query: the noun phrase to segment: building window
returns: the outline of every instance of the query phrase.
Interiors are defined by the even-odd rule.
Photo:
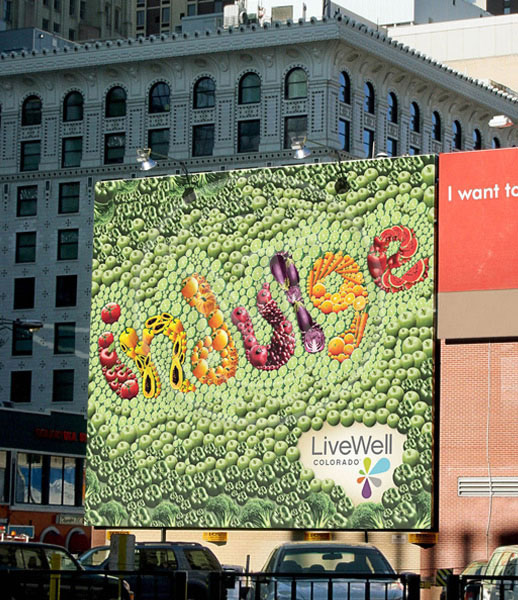
[[[60,214],[75,213],[79,211],[79,200],[80,186],[79,182],[72,182],[70,183],[64,183],[60,184],[59,189],[58,212]]]
[[[501,144],[499,138],[495,137],[493,137],[492,142],[492,147],[493,149],[497,149],[501,147]]]
[[[50,22],[49,19],[43,18],[42,21],[42,29],[45,31],[49,31],[50,26]]]
[[[9,467],[10,461],[9,455],[7,451],[0,451],[0,503],[9,503],[9,492],[10,488],[9,484],[10,478],[10,471]]]
[[[396,139],[388,137],[387,140],[387,154],[392,157],[397,156],[398,152],[398,142]]]
[[[368,158],[372,157],[374,148],[374,131],[367,128],[363,129],[363,145],[364,157]]]
[[[351,84],[349,75],[345,72],[341,72],[340,75],[339,82],[340,84],[339,101],[347,104],[351,104]]]
[[[58,307],[71,307],[76,306],[77,300],[77,275],[61,275],[56,277],[56,283],[55,306]]]
[[[163,7],[162,10],[162,26],[169,24],[170,20],[170,7]]]
[[[33,349],[33,336],[32,332],[28,330],[18,326],[15,323],[13,326],[12,349],[12,356],[31,356]]]
[[[208,156],[213,154],[215,129],[214,124],[208,124],[204,125],[193,126],[193,147],[192,154],[194,157],[199,156]]]
[[[149,113],[155,113],[170,112],[170,86],[163,82],[159,82],[153,85],[149,93]]]
[[[375,108],[375,94],[373,86],[369,81],[364,84],[364,100],[363,107],[365,112],[372,114],[374,114]]]
[[[106,97],[106,106],[105,115],[107,118],[118,117],[122,117],[126,115],[126,92],[122,87],[118,86],[111,89],[108,93]]]
[[[338,128],[338,138],[339,136],[340,149],[349,152],[350,150],[350,121],[342,119],[339,119]]]
[[[307,137],[307,115],[301,116],[293,116],[285,118],[284,147],[284,149],[292,149],[292,143],[296,140],[301,140]]]
[[[462,150],[462,129],[459,121],[455,120],[452,125],[452,134],[453,132],[452,145],[454,150]]]
[[[38,170],[40,161],[41,143],[38,139],[34,141],[25,141],[21,143],[21,160],[20,171],[33,171]]]
[[[75,14],[76,0],[69,0],[69,15],[72,16]]]
[[[36,232],[18,232],[16,235],[16,251],[15,262],[20,263],[35,262],[36,256]]]
[[[59,23],[54,22],[53,25],[53,32],[56,33],[60,33],[61,29],[61,27]]]
[[[83,118],[83,108],[84,100],[82,94],[76,91],[71,91],[65,98],[63,104],[63,121],[67,122],[74,121],[81,121]]]
[[[439,114],[436,110],[432,114],[432,140],[440,142],[441,140],[441,119]]]
[[[60,369],[53,371],[53,383],[52,402],[73,402],[74,382],[74,369]]]
[[[86,15],[86,0],[81,0],[80,3],[80,19],[85,19]]]
[[[155,155],[156,157],[160,158],[167,157],[169,152],[170,132],[169,127],[164,129],[160,129],[150,130],[148,133],[148,146],[151,150],[151,156]]]
[[[260,138],[260,119],[255,120],[240,121],[238,124],[238,153],[251,152],[256,152],[259,150]]]
[[[62,145],[62,168],[79,167],[81,163],[82,153],[82,137],[74,137],[70,138],[64,138]]]
[[[412,155],[419,155],[420,153],[420,149],[416,147],[412,146],[410,146],[409,149],[409,154]]]
[[[412,102],[410,106],[410,130],[413,132],[420,133],[420,111],[419,107],[416,102]]]
[[[17,206],[16,217],[22,217],[35,216],[37,213],[37,194],[38,190],[37,186],[25,186],[23,187],[19,187],[17,191]]]
[[[25,277],[23,278],[15,278],[14,283],[14,294],[13,309],[17,310],[24,309],[34,309],[35,287],[35,277]]]
[[[68,36],[69,40],[74,41],[76,38],[76,33],[74,29],[69,29],[68,34]]]
[[[60,456],[51,456],[49,463],[49,504],[53,505],[74,506],[76,502],[77,477],[78,463],[76,458]]]
[[[396,95],[392,92],[389,92],[387,99],[388,105],[387,114],[387,118],[388,122],[398,124],[398,103]]]
[[[30,96],[23,102],[22,109],[22,126],[33,126],[41,124],[42,112],[42,106],[41,99],[36,96]]]
[[[210,78],[206,77],[197,81],[194,87],[193,94],[194,92],[194,101],[193,106],[195,109],[202,108],[210,108],[215,106],[215,82]]]
[[[144,28],[145,24],[145,11],[143,10],[138,10],[136,14],[137,15],[136,24],[137,28]]]
[[[78,247],[79,229],[63,229],[58,231],[58,241],[57,260],[74,260],[78,258]]]
[[[125,146],[125,133],[114,133],[105,135],[104,164],[115,164],[124,162]]]
[[[473,133],[473,148],[474,150],[478,150],[482,149],[482,138],[480,130],[474,128]]]
[[[55,323],[54,332],[54,354],[74,354],[75,350],[75,322],[70,323]]]
[[[259,76],[255,73],[247,73],[241,78],[239,83],[238,100],[238,104],[251,104],[260,102],[261,98],[261,81]]]
[[[195,16],[196,14],[196,4],[195,4],[192,3],[187,5],[187,16]]]
[[[290,100],[294,99],[307,98],[307,73],[301,68],[293,68],[287,75],[285,81],[285,99]]]
[[[32,372],[28,370],[23,371],[11,371],[11,380],[10,401],[13,403],[27,403],[31,401],[31,394]]]
[[[121,13],[119,8],[117,7],[115,8],[114,23],[114,27],[116,31],[119,31],[120,29],[120,17]]]
[[[17,470],[15,478],[16,484],[16,488],[15,499],[17,503],[38,504],[42,504],[43,466],[43,456],[38,454],[23,453],[19,452],[17,458]]]

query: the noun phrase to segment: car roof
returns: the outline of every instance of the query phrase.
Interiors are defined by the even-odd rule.
[[[59,545],[40,542],[28,542],[9,540],[0,541],[0,545],[6,545],[19,546],[27,548],[46,548],[55,549],[63,551],[68,552],[68,550],[62,546]]]
[[[515,544],[513,545],[500,546],[494,549],[493,553],[500,552],[518,552],[518,545]]]
[[[354,550],[357,549],[370,549],[376,551],[380,550],[374,545],[363,543],[354,543],[331,541],[301,541],[299,542],[286,542],[279,544],[276,548],[276,550],[285,549],[297,549],[304,548],[317,550],[320,549],[334,549],[338,548]]]

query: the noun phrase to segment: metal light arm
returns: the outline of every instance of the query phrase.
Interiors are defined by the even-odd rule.
[[[22,320],[18,318],[13,320],[0,317],[0,330],[7,329],[13,330],[15,327],[31,332],[31,333],[40,329],[43,327],[43,322],[36,320]]]

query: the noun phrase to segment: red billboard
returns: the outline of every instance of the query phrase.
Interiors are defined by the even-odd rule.
[[[518,148],[443,154],[439,156],[439,249],[438,292],[460,292],[482,290],[498,290],[518,288],[518,271],[515,244],[518,237]]]

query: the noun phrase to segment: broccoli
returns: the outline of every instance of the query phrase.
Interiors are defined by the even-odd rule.
[[[255,498],[252,498],[245,504],[241,512],[240,516],[242,523],[249,523],[261,528],[272,528],[271,518],[276,506],[271,500]]]
[[[219,526],[224,527],[230,526],[239,511],[237,504],[228,496],[224,494],[219,495],[214,497],[210,497],[205,506],[206,511],[214,514],[217,520]]]
[[[385,527],[383,520],[383,512],[384,508],[382,504],[371,502],[364,502],[356,507],[350,518],[350,525],[352,529],[381,529]]]
[[[112,500],[99,506],[97,510],[98,513],[101,517],[104,523],[110,526],[115,527],[128,524],[128,513],[124,507],[118,502]]]
[[[92,469],[86,469],[86,487],[85,498],[88,498],[92,493],[99,492],[100,486],[97,476]]]
[[[415,528],[426,528],[430,527],[431,523],[431,495],[427,490],[422,490],[414,497],[414,501],[416,508],[418,517],[418,521]]]
[[[163,501],[154,509],[152,517],[154,521],[159,521],[162,527],[174,527],[178,525],[177,520],[178,513],[180,513],[180,507],[177,505],[169,501]]]
[[[336,511],[336,507],[327,494],[320,492],[312,493],[307,496],[306,501],[309,506],[311,512],[309,514],[314,528],[324,528],[330,521],[333,517]]]

